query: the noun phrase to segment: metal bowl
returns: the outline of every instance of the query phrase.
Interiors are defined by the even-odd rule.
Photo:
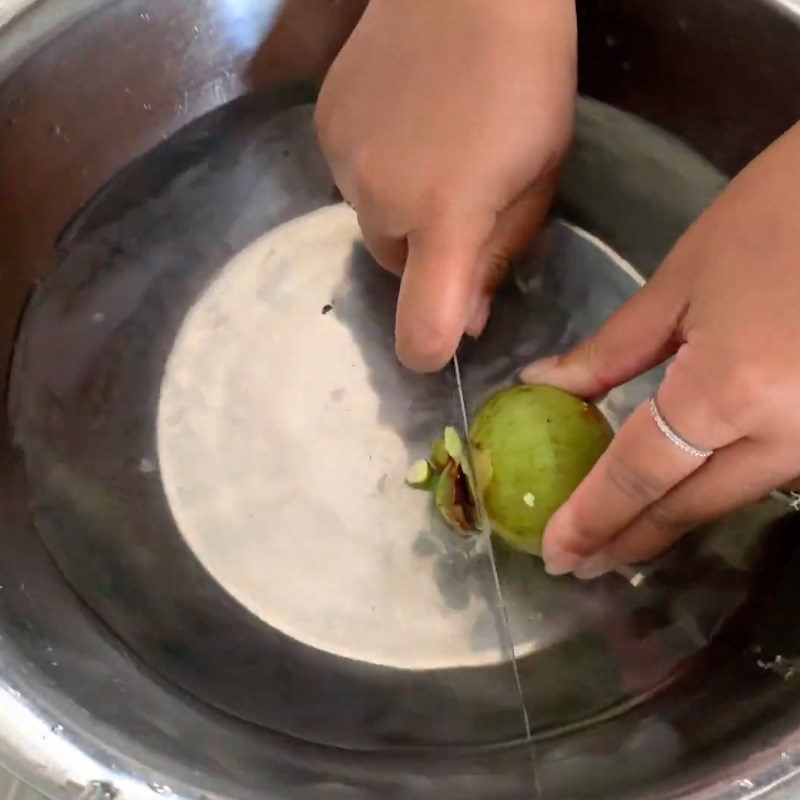
[[[2,441],[4,551],[0,571],[0,762],[53,796],[318,797],[736,797],[791,789],[797,765],[798,637],[794,630],[797,520],[766,501],[698,533],[647,570],[639,587],[614,577],[587,586],[546,577],[533,560],[500,552],[500,568],[534,731],[527,742],[486,561],[436,526],[424,499],[401,486],[402,469],[455,414],[451,377],[414,378],[391,359],[391,313],[396,287],[364,253],[351,211],[339,204],[314,141],[309,114],[317,83],[360,13],[360,3],[209,0],[194,4],[43,0],[0,31],[0,231],[3,247],[0,343],[9,378]],[[564,348],[596,327],[654,268],[684,228],[746,160],[800,115],[800,67],[789,56],[800,41],[800,11],[785,3],[668,2],[657,7],[609,1],[583,3],[583,89],[576,146],[563,181],[557,220],[502,293],[488,335],[463,353],[469,397],[475,404],[531,357]],[[656,385],[656,372],[611,395],[604,410],[617,421]]]

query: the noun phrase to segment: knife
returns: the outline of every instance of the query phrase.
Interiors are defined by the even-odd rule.
[[[486,555],[490,563],[501,620],[501,645],[509,654],[517,690],[519,695],[522,716],[527,738],[531,740],[530,718],[513,642],[507,606],[504,598],[492,542],[490,521],[483,502],[483,498],[478,494],[475,498],[477,523],[478,550]],[[472,474],[476,475],[469,433],[470,426],[459,359],[456,353],[452,361],[457,393],[457,397],[461,418],[463,439],[465,443],[465,454]],[[629,583],[633,588],[637,588],[648,579],[647,573],[635,567],[617,566],[614,571]],[[800,493],[793,493],[794,507],[800,511]]]
[[[520,703],[521,714],[526,738],[532,740],[530,718],[515,651],[507,607],[502,590],[492,539],[489,519],[481,496],[477,492],[475,498],[477,522],[478,550],[486,554],[490,564],[500,615],[501,646],[509,655]],[[463,439],[465,443],[465,455],[471,471],[475,475],[474,459],[469,434],[469,421],[458,355],[453,355],[453,367],[463,430]]]

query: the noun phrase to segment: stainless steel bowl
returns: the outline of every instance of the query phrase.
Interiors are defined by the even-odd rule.
[[[800,761],[795,629],[797,521],[769,503],[732,517],[657,565],[646,601],[615,584],[560,590],[574,620],[597,608],[590,649],[571,626],[547,629],[563,647],[522,662],[538,725],[535,746],[519,741],[507,663],[449,664],[434,650],[399,648],[404,664],[369,657],[341,658],[348,634],[322,649],[271,627],[243,608],[244,584],[227,581],[210,561],[193,557],[179,533],[183,517],[156,467],[165,457],[154,437],[162,378],[201,296],[229,259],[266,232],[266,254],[286,246],[286,223],[329,232],[342,274],[315,277],[314,325],[343,325],[366,365],[375,398],[406,397],[426,408],[446,408],[451,388],[444,377],[419,385],[390,364],[386,323],[393,286],[367,263],[345,210],[328,204],[335,199],[303,108],[361,11],[359,2],[232,0],[152,3],[42,0],[0,31],[0,350],[13,378],[10,417],[2,425],[3,554],[0,566],[0,762],[53,796],[326,798],[737,797],[791,790]],[[577,145],[563,184],[559,212],[565,218],[526,263],[545,267],[539,284],[522,268],[517,291],[502,296],[500,318],[529,321],[528,337],[502,323],[467,358],[475,386],[492,384],[537,351],[565,345],[590,329],[636,285],[615,251],[646,275],[732,172],[800,116],[800,9],[786,2],[596,2],[581,7],[583,91]],[[440,541],[422,537],[413,555],[454,611],[463,611],[462,582],[484,578],[436,555]],[[441,421],[434,413],[412,431],[406,411],[390,403],[379,411],[383,427],[398,426],[405,446],[418,446]],[[285,311],[300,291],[272,283],[268,309]],[[522,645],[531,599],[511,590]],[[609,409],[623,414],[656,378],[650,375]],[[343,350],[329,343],[319,357],[329,362]],[[247,553],[251,560],[265,556],[257,541]],[[364,297],[383,311],[365,316]],[[334,299],[331,318],[318,310]],[[147,289],[149,303],[131,302]]]

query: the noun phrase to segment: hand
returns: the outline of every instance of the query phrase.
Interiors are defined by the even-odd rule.
[[[318,102],[316,119],[320,140],[342,194],[356,209],[366,245],[382,267],[402,275],[396,322],[396,344],[399,360],[418,371],[434,371],[447,363],[465,332],[477,336],[488,321],[491,297],[513,252],[524,247],[544,220],[554,192],[558,168],[571,135],[576,76],[576,26],[574,0],[373,0],[327,75]]]
[[[672,429],[697,448],[714,451],[710,458],[696,458],[672,444],[656,425],[647,403],[635,410],[619,431],[611,446],[564,506],[552,518],[543,538],[543,553],[548,570],[554,574],[573,573],[590,579],[616,566],[648,560],[671,545],[688,529],[757,500],[800,475],[800,180],[800,124],[755,160],[683,237],[649,283],[605,323],[598,333],[567,356],[534,364],[523,373],[523,380],[554,385],[582,396],[595,398],[676,354],[657,393],[658,408]]]

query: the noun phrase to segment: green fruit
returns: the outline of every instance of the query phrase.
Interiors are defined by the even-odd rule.
[[[464,476],[458,463],[451,460],[438,478],[434,492],[435,503],[442,517],[448,526],[462,536],[469,536],[474,532],[475,528],[473,521],[473,507]]]
[[[433,465],[434,469],[440,472],[446,467],[450,459],[450,457],[445,445],[444,438],[440,438],[435,441],[431,448],[428,460]]]
[[[413,488],[425,489],[433,485],[436,475],[428,461],[422,459],[417,461],[409,467],[406,473],[405,478],[406,483]]]
[[[443,443],[448,455],[448,460],[438,479],[434,492],[437,506],[443,519],[450,527],[461,535],[468,536],[479,530],[489,530],[488,520],[481,516],[482,509],[476,504],[475,499],[478,493],[478,486],[461,438],[457,431],[451,427],[447,427],[444,432]]]
[[[545,386],[519,386],[499,392],[482,406],[471,426],[470,441],[477,482],[493,530],[513,547],[540,555],[542,536],[547,522],[587,474],[611,441],[613,434],[607,421],[595,406],[558,389]]]

